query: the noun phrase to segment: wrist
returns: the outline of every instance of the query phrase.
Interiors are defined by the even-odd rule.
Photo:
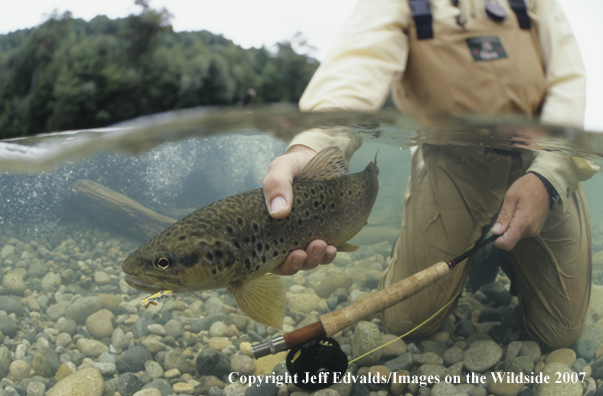
[[[549,202],[549,207],[551,210],[553,209],[559,204],[560,200],[560,196],[559,194],[550,182],[543,176],[535,172],[531,171],[528,173],[531,173],[538,177],[544,185],[546,189],[549,194],[550,199]]]

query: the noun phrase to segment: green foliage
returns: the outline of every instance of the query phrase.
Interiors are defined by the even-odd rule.
[[[141,14],[113,20],[100,15],[88,22],[72,18],[71,14],[55,15],[38,27],[0,35],[0,139],[50,131],[99,127],[142,115],[175,109],[208,105],[231,105],[240,103],[247,89],[254,88],[257,92],[256,103],[285,102],[297,102],[318,64],[314,58],[296,52],[294,44],[287,42],[278,44],[275,53],[263,48],[243,49],[224,37],[205,31],[174,33],[169,23],[170,15],[165,9],[157,11],[150,8],[147,0],[137,0],[142,9]]]

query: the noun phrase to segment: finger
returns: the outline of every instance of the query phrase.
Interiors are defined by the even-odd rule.
[[[516,209],[517,204],[517,200],[510,196],[510,194],[506,194],[502,207],[495,223],[491,230],[492,234],[499,235],[503,233],[508,229]],[[500,238],[496,239],[500,241]]]
[[[285,155],[274,160],[269,167],[269,171],[263,182],[263,188],[267,207],[271,216],[278,219],[286,217],[291,211],[293,193],[292,188],[293,179],[298,172],[295,168],[295,164],[287,159]]]
[[[293,275],[297,273],[304,265],[306,261],[307,255],[306,251],[299,249],[301,250],[296,250],[290,253],[284,262],[273,270],[271,272],[277,275],[286,276]]]
[[[506,251],[512,250],[522,236],[522,228],[514,218],[510,224],[507,230],[498,238],[493,242],[494,246],[495,246]]]

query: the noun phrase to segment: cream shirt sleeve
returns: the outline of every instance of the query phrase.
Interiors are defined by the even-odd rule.
[[[300,110],[305,112],[337,110],[344,110],[370,113],[378,111],[383,105],[390,91],[391,82],[404,71],[408,52],[408,40],[403,31],[410,23],[410,9],[406,0],[359,0],[353,14],[346,24],[332,51],[315,73],[299,102]],[[291,143],[305,145],[317,151],[334,144],[341,146],[349,162],[353,152],[361,146],[361,139],[330,131],[310,130],[297,135]]]
[[[585,72],[578,46],[565,15],[556,0],[528,0],[528,6],[530,17],[537,27],[541,46],[547,83],[547,92],[541,115],[541,122],[547,124],[564,125],[576,127],[582,127],[584,118],[585,106],[585,91],[586,87]],[[582,158],[564,156],[549,152],[540,152],[536,157],[529,170],[540,174],[550,182],[559,194],[563,204],[567,202],[568,197],[578,188],[579,181],[586,180],[600,170],[593,162]]]

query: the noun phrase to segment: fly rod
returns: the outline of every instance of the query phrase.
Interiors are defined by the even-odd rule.
[[[319,337],[330,337],[349,326],[384,310],[412,296],[446,275],[455,265],[464,260],[481,248],[495,240],[501,235],[493,235],[480,242],[470,250],[447,262],[440,262],[429,267],[382,290],[375,293],[369,297],[333,312],[325,314],[319,316],[319,321],[276,338],[269,338],[264,342],[251,346],[253,355],[256,359],[265,356],[294,348]]]

